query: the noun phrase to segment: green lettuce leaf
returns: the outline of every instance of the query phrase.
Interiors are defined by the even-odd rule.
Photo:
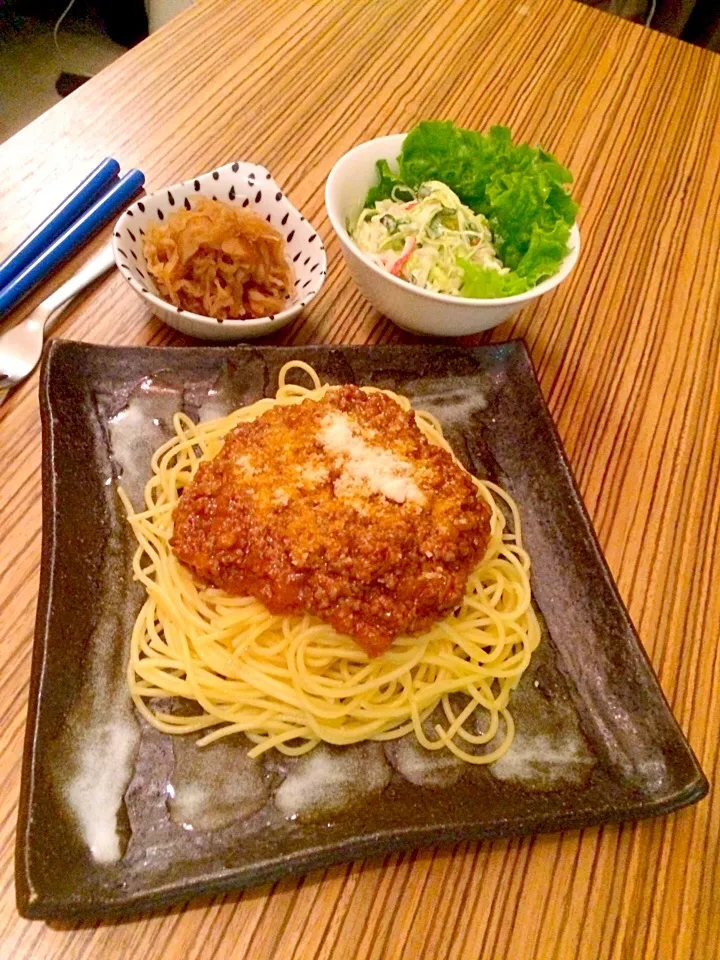
[[[419,124],[406,136],[398,162],[398,174],[394,173],[386,161],[378,162],[379,183],[368,193],[365,206],[390,196],[393,189],[405,186],[415,189],[428,180],[439,180],[448,185],[467,206],[486,217],[492,230],[494,247],[500,259],[513,273],[505,275],[470,264],[462,264],[465,271],[464,295],[473,297],[508,296],[528,289],[555,273],[566,255],[570,229],[575,220],[577,205],[568,192],[572,179],[570,172],[551,155],[540,148],[514,143],[508,127],[494,126],[485,134],[456,127],[451,121],[427,121]]]
[[[528,247],[518,263],[516,271],[517,275],[528,281],[528,288],[536,285],[542,281],[554,275],[566,254],[569,236],[569,228],[566,222],[558,221],[550,230],[542,229],[537,223],[533,226]]]
[[[364,208],[373,207],[376,202],[391,198],[393,189],[397,187],[396,198],[402,200],[413,200],[414,194],[397,174],[393,173],[386,160],[379,160],[376,164],[378,175],[378,183],[369,190],[364,202]]]
[[[506,266],[516,270],[530,247],[531,240],[538,232],[556,236],[556,226],[564,227],[565,247],[557,262],[558,266],[565,254],[570,225],[574,222],[576,206],[554,179],[554,164],[546,165],[541,162],[527,168],[508,173],[500,172],[494,174],[486,191],[488,206],[487,216],[493,235],[496,251]],[[558,193],[562,194],[564,201],[560,200]]]
[[[505,168],[507,158],[512,148],[512,143],[509,128],[493,126],[487,135],[460,128],[449,122],[425,121],[414,128],[405,139],[399,161],[400,177],[413,188],[428,180],[439,180],[445,183],[473,210],[488,215],[488,206],[485,194],[494,173]]]
[[[532,284],[512,271],[507,274],[501,274],[494,270],[474,264],[464,259],[460,259],[458,263],[464,272],[464,281],[460,293],[465,297],[481,299],[507,297],[524,292],[529,289]]]

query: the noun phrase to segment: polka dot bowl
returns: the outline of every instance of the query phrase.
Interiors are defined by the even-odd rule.
[[[269,172],[262,166],[244,162],[235,162],[194,178],[149,194],[129,207],[118,220],[113,235],[115,261],[123,278],[157,315],[169,325],[187,335],[203,339],[234,341],[255,338],[269,334],[289,324],[319,292],[325,280],[327,265],[323,243],[313,227],[290,202]],[[244,320],[240,319],[222,321],[180,309],[161,297],[147,267],[143,251],[143,238],[148,227],[183,209],[192,209],[193,198],[205,196],[249,210],[263,217],[285,237],[287,254],[294,276],[294,287],[285,309],[271,316]]]

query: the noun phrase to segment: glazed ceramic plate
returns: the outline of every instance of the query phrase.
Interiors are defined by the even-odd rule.
[[[426,845],[557,830],[663,814],[701,799],[708,785],[669,709],[601,555],[522,342],[472,349],[436,346],[343,347],[111,348],[55,341],[46,349],[41,386],[43,430],[43,554],[17,842],[16,874],[19,909],[26,917],[94,917],[153,908],[201,894],[216,894],[343,861]],[[457,454],[471,471],[502,483],[519,503],[533,568],[533,590],[544,638],[511,702],[518,735],[507,757],[490,767],[427,768],[422,758],[376,744],[330,753],[318,760],[310,783],[298,784],[298,768],[271,759],[249,771],[242,741],[202,751],[186,738],[172,740],[139,721],[127,699],[124,683],[130,629],[142,598],[129,569],[133,546],[114,490],[117,477],[137,502],[148,474],[150,454],[168,435],[176,410],[205,420],[275,391],[279,367],[291,357],[309,361],[326,381],[392,388],[439,417]]]

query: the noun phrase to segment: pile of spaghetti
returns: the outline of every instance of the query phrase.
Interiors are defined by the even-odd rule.
[[[262,399],[223,418],[196,425],[182,412],[174,417],[175,436],[156,451],[152,460],[152,476],[145,487],[145,509],[136,513],[122,488],[120,494],[139,545],[134,558],[134,575],[145,587],[148,596],[134,626],[128,672],[129,688],[137,708],[157,729],[178,735],[203,731],[200,745],[240,731],[253,742],[252,757],[274,748],[287,755],[305,754],[321,742],[340,745],[399,738],[412,732],[427,750],[447,750],[471,764],[491,763],[507,751],[515,734],[508,701],[541,637],[531,602],[528,555],[522,545],[520,520],[515,503],[496,485],[472,478],[491,510],[491,537],[484,557],[470,575],[461,606],[422,635],[399,637],[381,656],[369,657],[350,637],[339,634],[314,616],[273,615],[253,597],[236,597],[197,582],[170,550],[174,510],[183,489],[191,483],[200,463],[217,455],[227,434],[240,422],[253,420],[272,407],[321,398],[329,388],[308,365],[294,361],[282,368],[276,397]],[[433,416],[415,411],[416,422],[429,441],[452,452]],[[312,389],[286,382],[288,370],[299,367],[312,377]],[[196,713],[173,712],[168,697],[191,703]],[[405,410],[411,410],[407,397],[389,394]]]
[[[143,251],[149,271],[157,285],[160,295],[181,309],[220,320],[270,316],[285,308],[292,289],[292,273],[285,256],[285,241],[282,235],[263,219],[252,212],[200,196],[193,199],[192,209],[175,212],[163,223],[155,223],[148,230],[143,242]]]

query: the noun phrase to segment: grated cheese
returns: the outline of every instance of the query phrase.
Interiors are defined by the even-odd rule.
[[[235,458],[235,465],[248,475],[254,475],[257,471],[248,455],[242,455]]]
[[[310,484],[321,484],[327,481],[329,474],[328,468],[319,462],[314,462],[298,468],[301,473],[302,480]]]
[[[410,463],[392,451],[376,444],[369,444],[362,434],[360,427],[344,414],[335,412],[327,415],[322,422],[322,428],[318,435],[321,445],[342,464],[341,473],[333,485],[336,496],[348,499],[359,494],[370,495],[378,493],[395,503],[413,502],[423,504],[426,500],[413,478],[414,468]]]

